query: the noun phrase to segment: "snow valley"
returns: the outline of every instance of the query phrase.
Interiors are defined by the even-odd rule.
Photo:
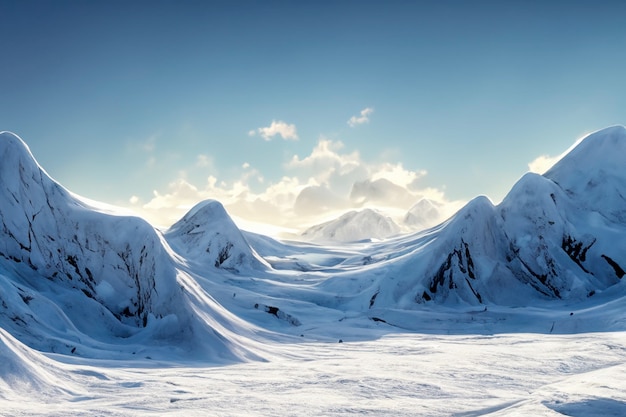
[[[357,412],[384,415],[626,415],[626,396],[621,388],[626,372],[626,283],[626,127],[615,126],[590,134],[543,175],[527,173],[495,207],[486,197],[477,197],[450,218],[432,228],[403,234],[393,222],[376,212],[365,210],[307,230],[314,242],[284,242],[239,229],[218,201],[202,201],[168,230],[157,230],[141,218],[125,215],[74,195],[48,176],[19,137],[9,132],[0,133],[0,414],[113,415],[144,414],[285,415],[337,415]],[[424,200],[407,214],[406,223],[426,221],[436,209]]]

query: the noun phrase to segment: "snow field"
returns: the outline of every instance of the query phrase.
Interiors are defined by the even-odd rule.
[[[490,336],[441,336],[422,334],[391,334],[380,339],[354,342],[278,344],[267,346],[276,353],[270,361],[225,366],[207,367],[197,362],[182,363],[105,361],[88,362],[67,357],[49,358],[34,352],[3,332],[3,357],[8,347],[15,353],[11,364],[29,369],[19,374],[19,382],[1,390],[0,407],[3,415],[110,415],[317,416],[337,416],[349,414],[385,416],[523,416],[593,415],[624,415],[626,404],[623,382],[626,375],[626,335],[620,332],[594,333],[578,335],[505,334]],[[41,382],[43,375],[48,375],[49,387]]]

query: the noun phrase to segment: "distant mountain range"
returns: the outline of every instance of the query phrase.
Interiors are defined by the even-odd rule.
[[[309,227],[301,235],[303,239],[319,243],[348,242],[353,242],[373,239],[377,240],[389,238],[404,233],[419,231],[435,226],[443,220],[445,211],[441,204],[429,199],[422,198],[410,208],[398,224],[392,218],[381,211],[367,208],[360,210],[353,210],[345,213],[333,220]]]

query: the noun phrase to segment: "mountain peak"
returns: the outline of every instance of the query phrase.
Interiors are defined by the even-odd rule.
[[[0,140],[4,146],[5,143],[13,142],[16,143],[20,143],[24,146],[27,146],[24,142],[19,136],[12,132],[8,131],[0,131]]]
[[[0,157],[2,161],[2,165],[6,167],[8,163],[13,163],[27,159],[32,161],[33,165],[39,167],[27,144],[17,135],[8,131],[2,131],[0,134]]]
[[[577,143],[567,152],[565,156],[544,174],[546,177],[557,181],[576,172],[590,174],[589,169],[598,169],[615,171],[615,173],[626,173],[624,169],[626,158],[626,128],[622,125],[618,125],[599,130],[586,136]]]
[[[25,157],[32,160],[35,165],[37,165],[36,161],[29,148],[27,144],[17,135],[11,132],[7,131],[2,131],[0,134],[0,155],[4,157],[9,153],[14,160],[18,156]]]
[[[172,230],[177,228],[177,225],[180,226],[189,221],[198,221],[205,222],[209,220],[223,222],[225,221],[232,222],[225,209],[219,201],[211,199],[207,199],[198,203],[189,210],[176,224],[171,227]]]
[[[343,242],[358,241],[371,238],[381,239],[389,237],[398,233],[400,229],[393,221],[392,219],[377,211],[372,209],[367,208],[359,211],[350,211],[331,221],[310,227],[301,235],[313,241],[334,241]]]
[[[613,126],[593,133],[585,137],[566,154],[563,158],[543,175],[554,182],[577,202],[580,207],[591,209],[617,221],[626,221],[626,176],[626,128],[622,126]]]
[[[266,268],[268,266],[249,245],[242,233],[233,221],[221,203],[215,200],[209,199],[197,204],[177,222],[165,232],[165,236],[171,247],[181,255],[197,262],[235,270],[241,267]]]

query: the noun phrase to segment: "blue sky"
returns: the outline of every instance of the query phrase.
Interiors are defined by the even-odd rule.
[[[425,196],[445,202],[466,201],[481,193],[498,202],[538,156],[557,156],[583,134],[611,125],[626,123],[626,2],[459,1],[399,2],[342,1],[191,2],[133,1],[84,2],[0,0],[0,130],[12,130],[25,140],[42,166],[68,189],[90,198],[142,210],[157,224],[173,220],[199,198],[218,198],[234,215],[260,221],[292,218],[288,226],[313,222],[312,215],[383,203],[375,195],[349,196],[353,183],[384,178],[408,191],[384,192],[388,205],[404,211],[410,200]],[[348,123],[352,116],[363,123]]]

